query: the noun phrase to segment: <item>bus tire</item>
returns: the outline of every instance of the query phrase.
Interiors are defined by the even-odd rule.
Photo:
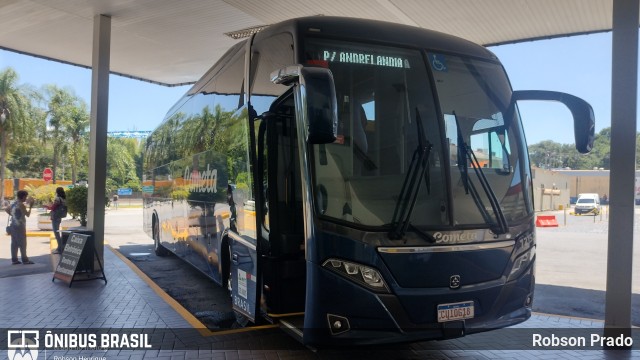
[[[159,222],[155,216],[154,215],[153,222],[153,231],[154,247],[154,251],[157,256],[163,257],[168,255],[169,251],[160,243],[159,234]]]

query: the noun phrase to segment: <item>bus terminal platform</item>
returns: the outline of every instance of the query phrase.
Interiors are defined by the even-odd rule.
[[[621,359],[640,358],[638,334],[634,331],[633,338],[635,342],[632,350],[606,350],[599,346],[554,347],[536,345],[533,336],[540,333],[545,339],[562,336],[584,337],[589,341],[589,334],[603,334],[604,321],[537,313],[527,321],[514,327],[476,334],[454,339],[393,345],[311,349],[302,345],[275,326],[265,326],[254,329],[237,329],[215,332],[204,329],[193,316],[168,296],[116,250],[106,244],[104,252],[104,270],[108,283],[100,280],[73,283],[71,287],[59,280],[52,281],[54,257],[50,252],[49,237],[30,233],[30,257],[36,265],[11,265],[9,253],[9,236],[3,233],[0,237],[0,319],[0,352],[9,351],[11,360],[25,357],[13,357],[7,344],[9,332],[32,330],[40,332],[40,346],[34,359],[72,360],[159,359],[445,359]],[[46,331],[77,333],[138,333],[148,335],[152,348],[121,347],[117,348],[66,347],[46,348],[43,344]],[[105,235],[105,242],[109,244],[109,235]]]

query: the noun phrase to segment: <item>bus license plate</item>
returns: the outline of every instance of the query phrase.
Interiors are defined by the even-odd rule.
[[[437,309],[438,322],[444,322],[467,319],[474,317],[474,301],[466,301],[464,302],[453,303],[443,304],[438,304]]]

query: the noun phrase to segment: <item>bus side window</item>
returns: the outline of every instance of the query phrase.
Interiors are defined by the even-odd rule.
[[[262,222],[263,228],[267,233],[270,231],[269,218],[269,196],[268,198],[269,191],[268,176],[269,172],[267,144],[267,120],[261,119],[256,119],[253,124],[256,136],[257,136],[258,155],[257,160],[261,162],[262,174],[259,174],[258,181],[261,181],[263,186],[262,191],[259,195],[258,203],[261,204],[263,212],[263,217]],[[263,234],[263,238],[268,238],[268,234]]]
[[[290,86],[271,82],[270,75],[273,71],[294,63],[293,48],[293,39],[291,35],[287,33],[282,33],[266,39],[258,39],[259,34],[252,49],[251,99],[251,103],[258,115],[268,111],[271,104],[277,98],[288,90]]]

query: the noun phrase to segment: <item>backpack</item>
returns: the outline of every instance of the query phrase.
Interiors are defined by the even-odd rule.
[[[67,217],[68,213],[67,207],[65,203],[62,203],[56,210],[58,217],[59,218],[61,219]]]
[[[67,217],[68,213],[67,206],[64,200],[61,200],[61,203],[57,206],[53,212],[52,217],[52,218],[61,219]]]

